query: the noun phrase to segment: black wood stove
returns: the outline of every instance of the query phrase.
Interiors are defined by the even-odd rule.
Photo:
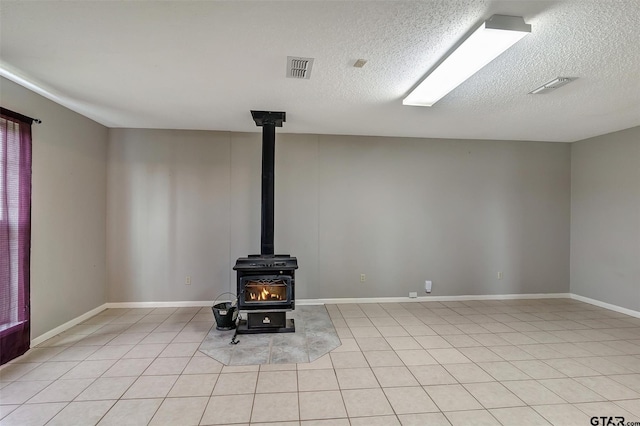
[[[297,259],[289,255],[274,254],[274,198],[275,154],[275,127],[281,127],[286,118],[286,112],[250,111],[257,126],[263,127],[262,148],[262,199],[261,222],[261,254],[238,259],[233,269],[237,272],[238,310],[247,312],[247,320],[241,320],[237,330],[238,334],[246,334],[276,332],[295,332],[294,319],[287,319],[286,312],[291,311],[295,308],[295,270],[298,269]]]

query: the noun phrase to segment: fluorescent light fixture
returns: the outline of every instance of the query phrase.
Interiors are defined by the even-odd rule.
[[[484,22],[463,41],[450,54],[428,73],[421,83],[417,85],[403,101],[403,105],[426,106],[431,106],[525,36],[531,32],[531,25],[525,23],[522,17],[499,15],[493,15],[490,19]]]
[[[554,79],[533,90],[528,94],[541,94],[550,92],[571,82],[577,79],[576,77],[558,77]]]

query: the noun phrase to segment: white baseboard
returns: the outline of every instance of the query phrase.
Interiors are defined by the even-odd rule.
[[[31,339],[30,346],[33,347],[75,326],[107,309],[107,304],[103,304],[51,330],[35,338]]]
[[[640,312],[635,310],[630,309],[611,304],[594,299],[571,293],[570,294],[571,298],[579,301],[587,303],[610,310],[628,315],[633,317],[640,318]]]
[[[319,299],[296,299],[296,305],[302,305],[344,304],[353,303],[359,304],[374,303],[398,303],[417,302],[440,301],[460,301],[483,300],[504,300],[527,299],[571,298],[570,293],[543,293],[541,294],[509,294],[487,295],[470,295],[448,296],[423,296],[414,298],[404,297],[383,297],[361,298],[341,298]]]
[[[487,295],[433,296],[426,296],[414,298],[404,297],[381,297],[359,298],[338,298],[316,299],[296,299],[295,303],[300,306],[311,305],[360,303],[394,303],[440,301],[488,300],[540,299],[553,298],[571,298],[570,293],[543,293],[541,294],[509,294]],[[105,305],[108,308],[150,308],[173,307],[209,307],[213,305],[214,301],[164,301],[162,302],[112,302]],[[225,299],[219,299],[218,302],[229,301]]]
[[[544,293],[540,294],[514,294],[480,295],[440,296],[424,296],[415,298],[403,297],[342,298],[318,299],[296,299],[296,304],[301,306],[310,305],[341,304],[354,303],[358,304],[373,303],[395,303],[441,301],[501,300],[533,299],[570,298],[634,317],[640,318],[640,312],[571,293]],[[98,314],[106,309],[121,308],[150,308],[173,307],[209,307],[213,305],[213,301],[165,301],[163,302],[116,302],[106,303],[71,320],[31,340],[32,347],[69,329]]]
[[[213,305],[213,301],[163,301],[161,302],[115,302],[107,303],[106,307],[110,309],[119,308],[151,308],[174,307],[209,307]],[[221,299],[220,301],[225,301]]]

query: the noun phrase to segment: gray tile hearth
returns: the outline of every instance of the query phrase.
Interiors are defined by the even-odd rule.
[[[296,329],[295,333],[281,333],[247,334],[237,336],[238,344],[233,346],[230,342],[234,334],[234,330],[220,331],[213,328],[200,346],[199,351],[226,365],[286,364],[305,363],[312,362],[340,346],[341,342],[327,311],[324,306],[301,306],[288,313],[288,317],[294,319]]]

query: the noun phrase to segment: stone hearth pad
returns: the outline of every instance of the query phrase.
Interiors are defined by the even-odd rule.
[[[341,345],[341,342],[325,307],[321,306],[300,306],[293,311],[287,313],[287,318],[294,318],[296,330],[294,333],[279,333],[245,334],[237,336],[238,345],[229,344],[236,330],[222,331],[216,330],[214,326],[199,348],[201,352],[226,365],[240,365],[302,363],[311,362]]]

